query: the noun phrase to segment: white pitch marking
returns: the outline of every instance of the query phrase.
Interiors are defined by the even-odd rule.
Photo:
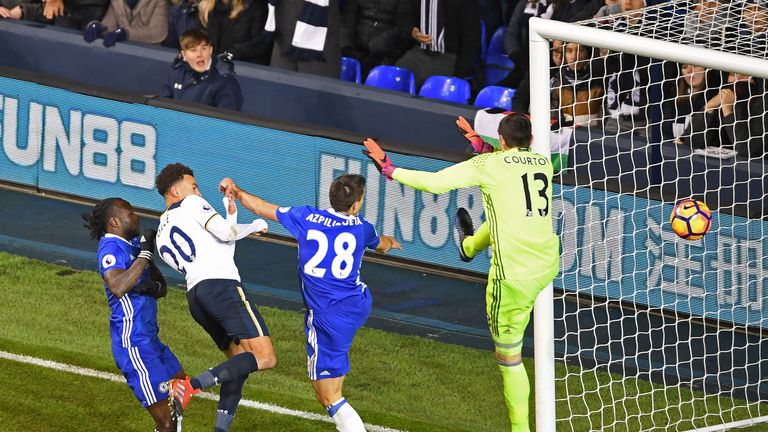
[[[29,356],[0,351],[0,358],[47,368],[83,376],[93,377],[115,382],[125,383],[124,377],[120,375],[76,366]],[[262,410],[278,414],[285,415],[316,421],[320,421],[328,423],[333,423],[332,419],[326,415],[324,415],[285,408],[280,406],[244,399],[240,401],[239,406],[243,406],[255,409]],[[405,432],[396,429],[370,424],[366,424],[366,430],[373,432]],[[218,402],[219,396],[215,394],[206,392],[201,392],[195,397],[200,397]]]

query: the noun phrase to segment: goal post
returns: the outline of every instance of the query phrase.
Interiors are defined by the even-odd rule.
[[[662,157],[661,110],[666,96],[661,94],[662,85],[673,84],[678,77],[661,72],[662,62],[703,67],[726,76],[728,72],[768,80],[768,60],[724,47],[714,48],[695,44],[673,26],[696,8],[696,2],[679,0],[633,12],[665,18],[638,29],[613,27],[607,20],[573,24],[535,18],[529,20],[530,66],[530,108],[535,152],[549,155],[552,136],[550,100],[555,89],[551,82],[551,41],[558,40],[602,50],[604,56],[619,53],[649,58],[648,75],[664,81],[645,83],[648,110],[640,114],[618,110],[610,141],[605,128],[611,119],[605,95],[593,95],[599,114],[589,107],[589,118],[580,124],[574,107],[569,126],[591,148],[571,159],[570,175],[582,178],[566,188],[563,184],[553,198],[566,201],[566,195],[580,202],[561,204],[561,217],[581,224],[564,234],[563,249],[575,257],[567,261],[576,269],[557,279],[563,284],[575,281],[576,286],[557,286],[564,294],[557,294],[551,285],[537,297],[534,308],[535,404],[537,432],[597,430],[617,431],[674,430],[721,430],[768,421],[768,363],[763,340],[768,332],[768,307],[761,297],[768,294],[768,248],[763,250],[762,239],[767,232],[764,209],[757,215],[738,211],[739,206],[765,205],[768,174],[764,161],[710,154],[704,147],[700,157],[686,149],[678,156],[668,156],[678,148],[667,143]],[[668,216],[676,200],[692,197],[702,200],[713,197],[714,227],[704,240],[689,242],[677,238],[670,229]],[[642,325],[622,321],[634,312],[623,312],[618,319],[610,308],[637,308],[632,319],[649,321]],[[731,337],[732,351],[724,354],[709,351]],[[600,303],[592,313],[589,306],[568,309],[567,302]],[[645,177],[631,190],[624,176]],[[643,149],[631,149],[631,139],[643,140]],[[619,138],[629,140],[630,146],[616,149]],[[705,147],[719,145],[706,133]],[[755,133],[750,125],[735,123],[735,127]],[[638,401],[645,396],[653,400],[648,408]],[[687,186],[676,183],[677,167]],[[727,126],[706,126],[719,134]],[[631,382],[624,383],[616,374],[626,373]],[[610,182],[620,183],[618,190],[608,191]],[[729,18],[740,14],[741,10],[728,10]],[[582,371],[570,371],[573,365],[585,367]],[[620,271],[631,266],[632,275]],[[585,155],[607,158],[589,160]],[[643,151],[648,160],[637,159]],[[723,370],[734,368],[730,376]],[[665,364],[667,358],[678,363]],[[617,167],[592,167],[601,164]],[[712,361],[718,370],[709,369]]]

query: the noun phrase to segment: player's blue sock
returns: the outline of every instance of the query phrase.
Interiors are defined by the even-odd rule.
[[[255,357],[251,352],[245,352],[234,356],[219,365],[200,374],[190,380],[192,387],[196,389],[204,388],[208,388],[218,384],[233,380],[242,376],[244,377],[258,369],[258,365]]]

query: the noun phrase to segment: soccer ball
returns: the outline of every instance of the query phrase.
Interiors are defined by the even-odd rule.
[[[711,211],[703,202],[692,199],[684,199],[675,206],[671,215],[671,222],[672,230],[680,237],[686,240],[696,240],[700,239],[710,230],[712,222]]]

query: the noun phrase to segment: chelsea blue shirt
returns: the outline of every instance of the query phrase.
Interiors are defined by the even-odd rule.
[[[367,287],[360,279],[360,268],[365,248],[375,249],[379,244],[379,238],[373,225],[359,217],[345,214],[332,209],[321,210],[306,206],[304,207],[280,207],[277,212],[278,221],[298,240],[298,271],[305,302],[308,308],[320,312],[348,297],[362,294]]]
[[[110,319],[110,331],[113,344],[127,348],[143,345],[150,342],[156,338],[158,333],[157,318],[157,301],[152,296],[139,294],[132,290],[119,299],[113,296],[105,281],[104,286],[108,303],[111,310]],[[138,238],[133,238],[130,242],[118,236],[110,234],[105,234],[100,241],[97,254],[99,263],[99,271],[103,278],[105,273],[112,269],[128,269],[134,262],[140,251],[140,244]],[[146,268],[138,280],[137,284],[146,279],[151,277],[149,268]]]

